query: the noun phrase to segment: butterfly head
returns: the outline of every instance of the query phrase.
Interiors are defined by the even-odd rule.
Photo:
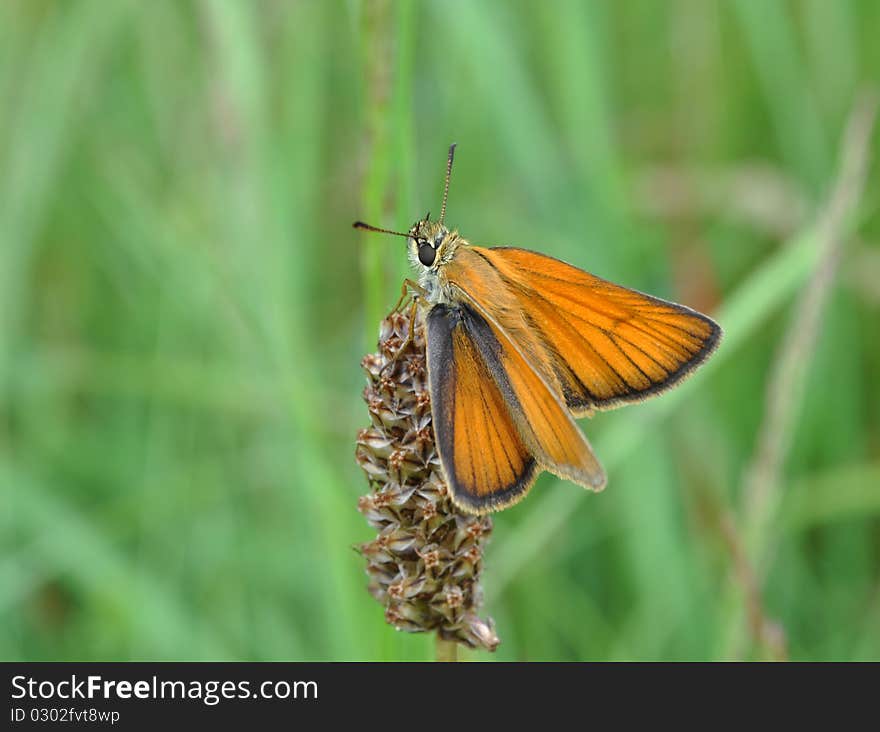
[[[409,259],[423,276],[436,277],[437,270],[451,259],[460,240],[457,232],[451,231],[444,225],[450,178],[454,155],[455,143],[449,149],[441,211],[439,219],[435,221],[430,220],[430,212],[422,219],[416,222],[406,234],[399,232],[370,225],[358,220],[354,224],[355,228],[406,237]]]
[[[455,237],[443,224],[437,221],[431,221],[428,217],[415,223],[408,232],[407,246],[410,259],[418,269],[434,269],[448,259],[452,249],[451,245]]]

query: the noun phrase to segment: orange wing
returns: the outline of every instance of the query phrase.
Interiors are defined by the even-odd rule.
[[[714,351],[722,334],[719,326],[709,318],[689,308],[610,283],[556,259],[522,249],[461,247],[446,268],[447,279],[471,296],[507,332],[533,364],[539,364],[545,378],[553,383],[575,415],[644,399],[677,384]]]
[[[426,321],[428,369],[434,431],[441,460],[455,503],[464,510],[480,513],[509,506],[525,494],[539,472],[536,463],[520,436],[502,395],[457,310],[438,305],[431,310]]]
[[[605,477],[585,438],[545,381],[532,369],[518,349],[504,333],[466,301],[451,306],[435,305],[427,317],[428,367],[435,432],[440,457],[456,504],[465,510],[481,513],[501,509],[518,501],[532,485],[540,467],[592,489],[604,487]]]

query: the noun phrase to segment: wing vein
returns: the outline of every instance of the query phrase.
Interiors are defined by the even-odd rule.
[[[618,344],[615,333],[605,333],[611,342],[623,356],[645,379],[649,384],[653,384],[654,380],[644,372],[641,368],[623,349],[619,344]]]
[[[502,450],[509,463],[510,462],[505,449],[503,440],[501,437],[500,432],[496,424],[491,418],[490,409],[484,393],[481,389],[479,393],[481,401],[483,405],[483,416],[485,421],[491,428],[497,437]],[[499,486],[504,483],[501,474],[501,470],[497,461],[494,450],[490,450],[493,465]]]

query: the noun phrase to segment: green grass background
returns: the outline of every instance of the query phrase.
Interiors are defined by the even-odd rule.
[[[524,502],[499,516],[485,568],[486,602],[503,642],[496,654],[469,653],[475,659],[759,659],[773,655],[748,629],[745,594],[721,527],[723,516],[743,530],[743,487],[765,413],[768,377],[816,259],[811,225],[834,180],[839,139],[859,89],[880,79],[880,4],[868,0],[609,2],[323,2],[6,0],[0,4],[0,657],[5,660],[94,659],[421,659],[433,656],[430,637],[397,633],[384,623],[352,545],[371,535],[355,504],[367,483],[353,459],[355,431],[367,422],[359,364],[408,270],[401,240],[353,232],[355,217],[400,230],[439,205],[447,145],[459,143],[447,219],[475,243],[521,245],[562,257],[601,276],[713,312],[728,332],[711,366],[669,396],[583,422],[611,477],[598,497],[545,475]],[[783,629],[791,659],[875,659],[880,657],[880,176],[872,167],[814,348],[804,355],[807,388],[795,394],[794,421],[777,490],[780,502],[751,557],[766,616]]]

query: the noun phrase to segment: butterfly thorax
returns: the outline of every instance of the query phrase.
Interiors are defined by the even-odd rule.
[[[443,273],[444,266],[451,261],[459,247],[468,245],[467,241],[460,237],[457,231],[450,231],[441,223],[425,219],[415,223],[408,233],[407,246],[410,262],[419,274],[419,284],[427,294],[426,298],[431,305],[450,302],[448,288]]]

